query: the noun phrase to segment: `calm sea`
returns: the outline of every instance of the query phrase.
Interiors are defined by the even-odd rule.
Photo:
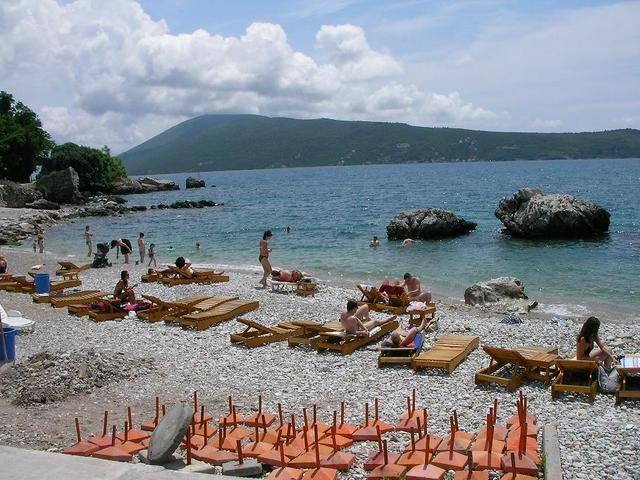
[[[98,242],[127,237],[135,244],[138,232],[145,232],[148,243],[156,243],[161,260],[172,260],[180,254],[197,263],[224,265],[228,268],[258,269],[258,242],[264,229],[272,229],[272,263],[275,267],[300,269],[326,280],[348,283],[356,280],[376,283],[385,276],[400,277],[406,270],[418,275],[435,291],[461,298],[465,288],[475,282],[509,274],[523,279],[529,296],[546,303],[623,306],[631,313],[640,308],[640,160],[535,161],[424,164],[212,172],[194,174],[206,181],[208,188],[128,196],[129,205],[148,205],[186,199],[210,199],[226,203],[222,208],[153,211],[116,218],[91,218],[56,227],[47,235],[47,249],[71,255],[84,251],[82,233],[85,221],[92,225]],[[611,212],[610,235],[595,241],[570,240],[532,241],[514,239],[500,234],[501,224],[492,213],[500,199],[525,186],[539,187],[547,193],[568,193],[596,202]],[[442,207],[479,224],[474,233],[454,239],[423,241],[412,247],[401,247],[399,242],[386,241],[386,225],[396,212],[420,207]],[[383,241],[379,249],[368,248],[368,240],[375,234]],[[186,174],[165,175],[183,186]],[[286,226],[291,226],[292,234],[284,234]]]

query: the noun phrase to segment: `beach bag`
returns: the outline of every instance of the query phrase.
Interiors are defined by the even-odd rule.
[[[598,368],[598,380],[599,390],[603,393],[615,393],[617,389],[618,383],[618,373],[614,366],[608,370],[604,366],[600,365]]]

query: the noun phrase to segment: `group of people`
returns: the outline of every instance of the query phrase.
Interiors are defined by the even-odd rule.
[[[156,247],[154,243],[151,243],[147,249],[144,232],[140,232],[137,242],[138,246],[139,260],[137,263],[144,265],[146,256],[149,261],[148,266],[157,266],[156,255]],[[124,263],[129,264],[129,257],[133,252],[131,240],[124,238],[117,239],[111,240],[110,245],[112,249],[116,249],[117,255],[122,254],[124,258]],[[87,256],[91,257],[93,253],[93,239],[94,233],[89,225],[86,225],[84,233],[84,238],[88,251]]]
[[[373,236],[372,240],[369,241],[369,247],[376,248],[380,246],[381,244],[377,236]],[[413,245],[417,242],[411,238],[407,238],[402,241],[402,246],[408,246]]]

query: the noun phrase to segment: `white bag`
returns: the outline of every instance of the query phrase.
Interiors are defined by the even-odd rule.
[[[602,393],[615,393],[617,389],[618,383],[618,379],[619,375],[615,367],[611,367],[608,371],[604,366],[600,365],[598,368],[598,382],[599,388]]]

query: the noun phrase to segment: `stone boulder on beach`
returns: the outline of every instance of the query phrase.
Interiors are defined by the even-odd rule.
[[[27,204],[24,206],[27,208],[43,210],[60,210],[60,204],[44,199],[39,199],[35,201]]]
[[[126,194],[135,194],[155,192],[160,191],[179,190],[179,186],[173,181],[161,179],[156,179],[148,177],[144,177],[140,179],[133,179],[126,177],[117,178],[113,183],[113,193],[121,195]]]
[[[466,220],[448,211],[435,208],[423,208],[414,210],[402,212],[393,217],[387,227],[387,237],[391,240],[402,240],[407,238],[416,239],[427,239],[445,237],[451,237],[465,234],[475,229],[477,224]]]
[[[465,303],[469,305],[483,305],[489,303],[495,303],[507,300],[520,299],[526,299],[528,298],[524,292],[524,286],[520,279],[513,277],[500,277],[484,282],[478,282],[467,288],[464,293]]]
[[[77,173],[72,167],[65,168],[67,169],[54,171],[39,178],[36,183],[38,189],[42,192],[45,199],[53,202],[67,204],[75,204],[81,202],[83,198],[79,191],[79,177]]]
[[[610,222],[610,213],[600,206],[590,201],[579,199],[571,195],[563,194],[545,195],[541,190],[533,188],[523,188],[511,195],[500,200],[494,215],[505,225],[503,232],[510,235],[527,238],[578,238],[593,237],[607,232]]]
[[[206,186],[205,181],[201,179],[197,179],[193,177],[188,177],[185,183],[186,189],[197,188],[202,188]]]
[[[14,182],[4,181],[0,185],[0,207],[19,208],[24,208],[26,204],[34,202],[42,198],[42,193],[28,185],[22,185]]]

